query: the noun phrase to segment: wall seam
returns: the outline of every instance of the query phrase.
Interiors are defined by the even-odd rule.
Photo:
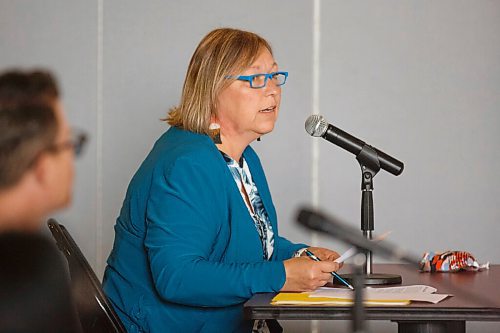
[[[312,101],[312,114],[320,114],[320,40],[320,12],[321,0],[314,0],[313,5],[313,58]],[[311,160],[312,164],[311,173],[311,181],[312,203],[313,207],[317,208],[319,205],[319,159],[320,155],[319,146],[319,140],[313,139],[311,142]],[[316,245],[317,241],[317,236],[315,232],[312,235],[312,245]]]
[[[320,92],[320,43],[321,39],[320,28],[320,16],[321,0],[314,0],[313,5],[313,59],[312,68],[313,72],[312,83],[312,114],[320,114],[320,109],[319,102]],[[316,208],[319,206],[319,146],[319,140],[312,139],[311,144],[311,199],[313,207]],[[311,320],[311,333],[319,333],[320,329],[319,320]],[[311,246],[317,246],[318,242],[318,236],[316,232],[311,232]]]
[[[96,235],[96,262],[98,274],[101,275],[104,270],[103,255],[102,251],[103,245],[102,228],[103,230],[103,165],[102,160],[103,150],[103,0],[97,0],[97,82],[96,86],[97,94],[97,100],[96,133]]]

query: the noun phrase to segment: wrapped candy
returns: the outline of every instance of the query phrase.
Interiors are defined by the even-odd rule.
[[[457,272],[462,270],[471,271],[478,271],[490,268],[489,267],[489,261],[485,264],[479,264],[473,255],[468,252],[462,251],[447,251],[442,253],[428,252],[424,254],[420,264],[420,270],[424,272]]]

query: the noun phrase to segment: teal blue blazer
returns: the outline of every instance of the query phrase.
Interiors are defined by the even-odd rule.
[[[294,252],[307,245],[293,243],[279,236],[276,213],[266,179],[258,157],[252,147],[247,147],[243,154],[248,164],[275,232],[274,251],[271,261],[264,261],[260,239],[251,217],[222,155],[208,136],[171,127],[158,140],[132,179],[115,226],[115,239],[112,251],[108,259],[103,284],[106,293],[129,332],[251,332],[251,322],[243,319],[243,303],[259,292],[278,292],[286,281],[283,260],[291,258]]]

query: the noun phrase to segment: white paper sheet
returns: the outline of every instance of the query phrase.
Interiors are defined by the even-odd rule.
[[[357,249],[356,247],[352,247],[347,250],[339,257],[334,261],[338,263],[342,263],[344,262],[358,253]],[[392,231],[387,231],[385,232],[379,236],[375,237],[372,241],[379,242],[385,239]]]
[[[423,285],[412,285],[408,286],[389,287],[371,288],[369,287],[364,289],[363,296],[365,300],[404,300],[430,302],[435,304],[452,295],[444,294],[434,294],[438,290],[434,287]],[[334,288],[322,287],[313,292],[310,293],[310,297],[346,298],[350,299],[354,298],[354,291],[342,288]]]

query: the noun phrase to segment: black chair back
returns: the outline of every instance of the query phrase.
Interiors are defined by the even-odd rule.
[[[103,292],[101,284],[88,262],[75,242],[65,227],[53,219],[48,220],[48,226],[52,234],[56,241],[58,247],[64,254],[68,262],[71,280],[72,290],[82,327],[84,332],[101,333],[115,332],[118,333],[127,333],[124,327],[109,301]]]

